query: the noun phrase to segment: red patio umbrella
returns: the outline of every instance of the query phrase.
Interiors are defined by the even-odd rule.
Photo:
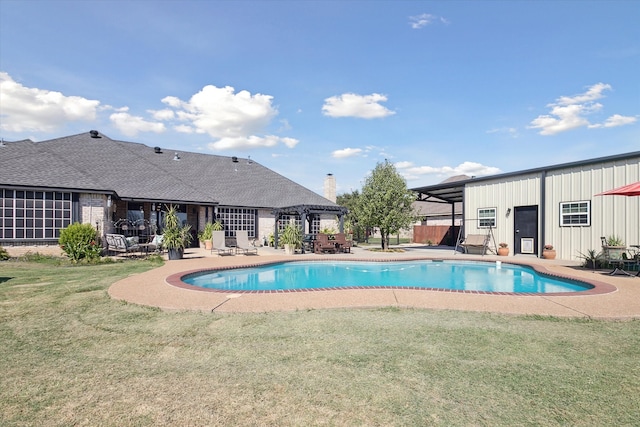
[[[640,181],[635,183],[630,184],[610,190],[597,194],[595,196],[607,195],[611,195],[634,196],[640,196]]]

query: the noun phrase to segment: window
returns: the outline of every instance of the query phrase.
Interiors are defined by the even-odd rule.
[[[296,227],[297,227],[302,230],[302,221],[299,215],[290,215],[284,214],[280,216],[280,219],[278,227],[278,233],[281,234],[289,223],[293,220]]]
[[[233,208],[227,208],[219,207],[216,220],[221,222],[224,226],[226,234],[229,237],[235,236],[235,230],[246,230],[249,237],[257,237],[256,232],[257,209]]]
[[[320,233],[320,227],[321,223],[320,222],[320,218],[318,215],[314,215],[310,225],[310,233],[312,234],[316,234]]]
[[[580,201],[576,202],[560,202],[560,226],[590,226],[590,201]]]
[[[478,210],[478,228],[487,228],[496,226],[496,208],[482,208]]]
[[[57,239],[60,235],[60,231],[72,223],[72,193],[31,191],[17,191],[5,189],[0,189],[0,239],[27,239],[31,240],[50,239]]]

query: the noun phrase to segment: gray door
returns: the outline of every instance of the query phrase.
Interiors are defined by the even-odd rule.
[[[537,255],[538,251],[538,206],[521,206],[515,207],[514,218],[514,254],[533,254]]]

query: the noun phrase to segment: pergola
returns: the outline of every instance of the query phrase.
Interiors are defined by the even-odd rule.
[[[305,223],[310,222],[317,216],[327,214],[332,214],[338,216],[339,222],[339,232],[344,233],[344,217],[348,212],[347,208],[340,206],[310,205],[296,205],[286,207],[274,208],[272,212],[273,212],[275,220],[274,234],[275,246],[278,247],[278,224],[283,215],[296,215],[300,216],[303,226],[303,233],[304,235]]]

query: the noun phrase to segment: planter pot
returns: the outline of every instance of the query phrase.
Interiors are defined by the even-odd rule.
[[[204,243],[204,249],[210,251],[212,248],[212,240],[206,240]]]
[[[619,260],[623,258],[622,254],[627,251],[626,250],[626,246],[603,246],[603,251],[605,255],[605,259],[606,258],[610,260]]]
[[[498,255],[501,256],[508,256],[509,254],[509,248],[498,248]]]
[[[284,246],[284,250],[286,255],[294,255],[295,253],[295,245],[285,244]]]
[[[183,258],[184,249],[182,248],[171,248],[173,249],[168,249],[168,259],[171,260],[178,260]]]
[[[551,259],[551,260],[556,258],[556,250],[545,250],[547,249],[543,250],[542,257],[545,259]]]

